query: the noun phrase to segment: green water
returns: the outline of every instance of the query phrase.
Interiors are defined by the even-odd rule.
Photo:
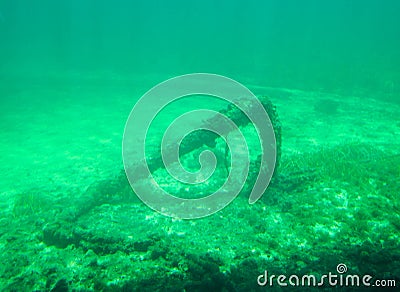
[[[321,4],[318,0],[299,4],[295,1],[251,1],[244,3],[237,1],[205,1],[189,4],[184,1],[173,2],[155,1],[128,4],[124,1],[116,1],[112,5],[106,1],[45,1],[41,5],[22,1],[1,1],[2,16],[0,21],[2,66],[3,70],[19,72],[41,70],[111,70],[123,73],[152,74],[157,73],[173,76],[190,72],[214,72],[235,77],[242,76],[266,85],[295,87],[303,89],[344,90],[382,91],[388,94],[398,93],[400,32],[398,21],[399,5],[397,1],[341,1]]]
[[[256,278],[267,270],[269,274],[321,276],[336,271],[338,264],[345,264],[349,270],[344,275],[371,275],[374,280],[396,281],[400,286],[400,150],[400,2],[396,1],[137,1],[45,1],[0,0],[0,262],[0,291],[244,291],[280,289],[275,279],[273,287],[260,287]],[[256,168],[259,148],[253,125],[240,126],[250,148],[251,159],[249,179],[239,196],[223,210],[203,219],[183,220],[163,216],[140,202],[130,187],[123,171],[121,148],[125,123],[134,105],[147,90],[168,78],[197,71],[224,75],[246,85],[258,96],[268,96],[276,108],[282,128],[281,158],[276,176],[262,199],[253,205],[247,203]],[[178,114],[201,108],[223,110],[227,104],[210,98],[188,97],[160,113],[151,129],[148,158],[157,158],[161,135]],[[226,177],[227,163],[219,161],[215,175],[208,183],[191,188],[174,181],[163,167],[153,170],[156,181],[165,189],[183,197],[199,197],[218,188]],[[212,145],[203,145],[180,157],[186,168],[197,170],[200,150],[212,150],[222,160],[230,157],[221,138]],[[307,291],[308,287],[302,286],[294,289]]]

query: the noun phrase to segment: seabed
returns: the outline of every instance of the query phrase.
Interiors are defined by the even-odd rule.
[[[115,85],[97,91],[88,78],[86,86],[76,85],[46,87],[34,86],[10,92],[13,98],[2,110],[0,139],[2,204],[0,222],[0,285],[6,291],[18,291],[22,286],[30,290],[53,291],[84,290],[151,291],[247,291],[267,288],[258,286],[256,278],[266,270],[271,274],[321,275],[336,271],[338,264],[345,263],[350,274],[368,274],[380,279],[396,279],[400,285],[400,121],[400,105],[362,96],[247,85],[258,95],[268,95],[276,107],[282,126],[282,155],[276,180],[257,203],[249,205],[245,191],[222,211],[208,217],[196,220],[179,220],[158,214],[140,202],[132,192],[122,170],[121,145],[124,124],[135,100],[129,97],[144,94],[146,86],[136,81],[127,91],[122,85],[128,83],[115,77]],[[170,190],[182,189],[168,180],[163,185]],[[163,170],[157,170],[162,185]],[[206,192],[212,185],[197,190]],[[252,129],[242,128],[244,132],[251,133]],[[93,85],[99,81],[93,76]]]

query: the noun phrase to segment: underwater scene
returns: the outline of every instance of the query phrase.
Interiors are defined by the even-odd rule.
[[[150,1],[63,0],[55,1],[0,0],[0,291],[283,291],[310,291],[318,288],[327,291],[399,291],[400,283],[400,2],[395,0],[333,1],[256,0]]]

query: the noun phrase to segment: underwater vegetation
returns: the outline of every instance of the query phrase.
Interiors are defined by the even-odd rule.
[[[247,199],[258,170],[260,158],[256,151],[252,152],[248,179],[240,195],[227,207],[214,215],[198,220],[181,220],[160,215],[147,207],[134,195],[123,170],[118,175],[94,182],[85,189],[66,193],[59,188],[55,197],[37,188],[15,194],[9,217],[0,220],[1,235],[2,249],[0,260],[6,264],[0,267],[2,285],[7,290],[17,290],[22,286],[37,290],[63,291],[72,290],[133,291],[205,291],[248,291],[261,289],[256,282],[256,277],[266,269],[273,274],[312,274],[318,276],[334,271],[339,263],[345,263],[352,274],[370,274],[379,279],[399,279],[400,255],[398,247],[400,238],[400,185],[398,181],[400,174],[400,154],[370,143],[348,142],[317,146],[298,152],[284,151],[285,131],[273,105],[267,97],[261,98],[274,124],[279,164],[270,186],[259,202],[249,206]],[[221,154],[220,158],[229,160],[224,142],[217,136],[195,131],[188,139],[181,155],[182,164],[189,169],[199,167],[196,163],[199,154],[205,148]],[[188,192],[185,186],[172,181],[158,160],[154,160],[152,169],[157,182],[165,188],[177,191],[179,195],[202,196],[219,187],[226,177],[225,161],[217,168],[214,179],[207,184],[201,184]],[[257,149],[251,138],[255,131],[244,115],[232,106],[222,111],[240,124],[240,128],[250,139],[248,148]],[[320,107],[332,108],[331,101],[322,101],[320,106],[310,110],[323,111]]]
[[[269,272],[320,275],[334,270],[337,264],[343,262],[355,273],[371,274],[379,278],[399,280],[400,254],[398,247],[400,228],[399,195],[400,155],[385,152],[367,144],[350,143],[329,147],[322,147],[316,151],[282,157],[276,178],[259,204],[248,206],[245,193],[218,214],[195,221],[176,220],[154,213],[135,198],[123,172],[119,176],[93,184],[82,194],[58,200],[42,196],[38,190],[17,196],[13,208],[16,220],[2,221],[12,231],[1,236],[7,249],[0,257],[16,264],[2,268],[2,274],[9,279],[4,285],[9,290],[17,289],[21,284],[39,289],[61,291],[68,289],[129,290],[153,291],[157,290],[224,291],[246,291],[258,288],[253,277],[268,268]]]

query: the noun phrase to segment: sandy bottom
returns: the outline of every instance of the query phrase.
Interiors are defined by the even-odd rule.
[[[35,187],[47,190],[76,188],[80,191],[94,181],[116,174],[122,167],[121,151],[122,137],[126,120],[133,106],[140,96],[149,88],[142,85],[138,88],[126,90],[117,85],[109,86],[102,84],[98,86],[80,86],[50,89],[36,88],[21,90],[8,97],[8,102],[3,101],[0,123],[1,130],[0,137],[1,141],[0,150],[1,159],[0,170],[2,177],[0,189],[4,196],[14,192],[20,192]],[[269,88],[248,84],[255,94],[269,95],[276,106],[283,126],[283,154],[309,152],[319,147],[352,142],[368,143],[382,149],[397,152],[400,141],[400,106],[377,99],[368,99],[358,96],[340,96],[333,94],[317,92],[308,92],[283,88]],[[337,102],[337,109],[331,112],[319,112],[318,105],[320,100],[327,100]]]
[[[379,223],[369,213],[362,219],[376,224],[361,226],[354,232],[354,214],[336,213],[352,205],[355,209],[371,207],[365,201],[377,196],[381,205],[383,200],[390,206],[394,205],[389,198],[398,198],[399,193],[382,200],[383,193],[364,193],[343,182],[318,182],[302,191],[308,198],[299,198],[300,191],[288,191],[286,203],[280,198],[251,206],[240,200],[211,219],[196,221],[175,221],[155,213],[140,203],[115,205],[105,203],[88,212],[79,224],[90,230],[96,230],[96,225],[110,215],[108,223],[125,236],[142,244],[155,233],[161,241],[172,245],[164,255],[154,256],[154,249],[136,244],[134,248],[121,254],[114,250],[96,250],[89,244],[74,244],[63,247],[52,245],[43,236],[44,227],[57,221],[49,210],[22,213],[38,224],[31,228],[11,229],[31,221],[15,214],[16,198],[22,194],[43,193],[52,198],[79,197],[92,183],[117,176],[122,168],[121,148],[124,125],[133,105],[148,88],[162,80],[130,83],[114,75],[115,84],[101,81],[102,75],[85,78],[87,82],[49,86],[29,86],[10,91],[6,100],[2,98],[2,114],[0,118],[0,192],[2,208],[0,251],[3,255],[4,275],[1,286],[11,288],[25,286],[31,289],[46,289],[68,282],[69,287],[81,289],[112,287],[122,288],[137,282],[138,269],[143,269],[142,278],[156,264],[165,266],[165,273],[195,277],[190,265],[181,253],[173,252],[184,247],[186,251],[200,256],[211,253],[213,263],[223,275],[234,275],[234,266],[246,269],[244,260],[254,257],[277,267],[276,260],[295,262],[292,271],[312,272],[312,258],[321,257],[321,251],[338,244],[344,237],[335,238],[339,231],[346,232],[349,245],[363,246],[368,237],[365,232],[381,233],[385,230],[392,234],[390,246],[400,243],[398,226],[387,218]],[[400,105],[360,96],[341,96],[334,94],[248,85],[256,94],[269,95],[276,106],[282,123],[282,146],[283,160],[343,144],[367,144],[389,156],[400,154]],[[26,257],[18,269],[8,268],[13,260],[4,250],[15,250],[14,258]],[[119,208],[130,214],[131,225],[119,227],[117,222],[126,221]],[[314,217],[311,231],[304,227],[306,214]],[[40,267],[45,263],[55,266],[53,273]],[[319,241],[321,245],[318,255],[310,251]],[[97,271],[102,270],[109,271],[97,276],[89,275],[90,270]],[[123,260],[121,270],[108,270]],[[88,250],[94,253],[88,261],[78,259],[88,256]],[[334,270],[336,266],[327,264],[322,267]],[[128,259],[137,263],[130,266],[124,261]],[[354,270],[361,271],[350,258]],[[31,243],[24,243],[23,238],[28,238]],[[212,256],[217,254],[221,264]],[[132,231],[124,234],[124,227]],[[262,231],[254,233],[262,225]],[[374,240],[383,244],[377,236]],[[81,280],[75,277],[81,272]],[[264,218],[259,222],[255,216]],[[329,210],[319,212],[318,208]],[[389,239],[382,235],[385,242]]]

